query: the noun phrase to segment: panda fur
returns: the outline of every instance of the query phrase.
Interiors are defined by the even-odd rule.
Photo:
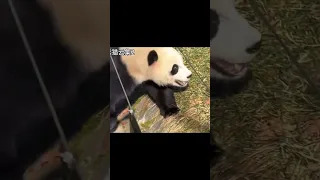
[[[210,167],[211,167],[215,165],[220,161],[224,154],[224,150],[219,146],[218,145],[215,141],[213,136],[211,136],[210,141],[209,155],[210,161]]]
[[[221,97],[237,93],[245,87],[252,76],[252,73],[249,67],[250,61],[256,56],[261,44],[261,33],[255,28],[250,25],[247,20],[240,15],[236,9],[235,4],[235,0],[210,0],[210,54],[211,58],[210,60],[211,88],[211,97]]]
[[[68,138],[78,131],[91,115],[107,105],[109,101],[109,56],[108,52],[109,44],[109,16],[109,0],[78,0],[77,2],[61,0],[12,0],[22,24],[41,74],[58,114],[63,130]],[[25,169],[60,138],[36,77],[9,6],[8,1],[0,1],[0,19],[1,23],[0,30],[1,41],[0,66],[0,120],[1,124],[0,129],[0,180],[21,180]]]
[[[132,105],[142,94],[148,94],[150,97],[160,109],[161,114],[165,117],[177,113],[179,109],[176,104],[174,96],[174,91],[184,91],[188,86],[188,82],[192,72],[184,65],[182,56],[178,51],[171,47],[157,48],[158,47],[150,48],[141,47],[137,48],[125,48],[123,47],[118,50],[130,49],[134,49],[134,55],[126,56],[113,56],[113,59],[118,72],[125,90]],[[117,117],[122,110],[128,105],[120,83],[113,65],[110,65],[110,81],[111,85],[110,96],[110,127],[112,132],[116,131],[118,124]]]
[[[237,11],[235,5],[235,0],[210,0],[210,82],[211,92],[210,94],[212,98],[229,96],[239,92],[247,85],[252,76],[252,72],[248,65],[256,55],[261,45],[261,33],[249,24],[247,20],[242,17]],[[224,152],[222,149],[214,139],[214,135],[211,133],[211,141],[210,152],[211,166],[215,165],[222,156]]]

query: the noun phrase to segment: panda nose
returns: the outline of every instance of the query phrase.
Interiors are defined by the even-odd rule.
[[[254,54],[255,53],[260,49],[261,45],[261,40],[257,42],[253,44],[253,45],[246,49],[246,52],[250,54]]]
[[[193,75],[191,73],[189,76],[186,77],[189,78]]]

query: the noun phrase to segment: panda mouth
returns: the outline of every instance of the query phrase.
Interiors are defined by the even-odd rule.
[[[188,83],[188,81],[175,80],[175,82],[179,85],[183,87],[187,85]]]
[[[249,63],[232,63],[228,62],[225,60],[218,58],[212,58],[211,56],[211,61],[210,66],[217,71],[222,74],[228,76],[238,76],[242,74],[247,71]]]

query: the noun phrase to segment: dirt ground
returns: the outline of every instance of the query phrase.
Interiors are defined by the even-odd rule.
[[[211,103],[211,127],[217,140],[226,151],[226,158],[211,169],[211,180],[320,180],[320,100],[319,96],[320,86],[320,1],[310,0],[259,0],[255,1],[290,51],[298,60],[299,69],[293,65],[292,61],[268,28],[254,12],[247,0],[236,1],[238,9],[263,35],[263,43],[261,51],[252,64],[252,68],[254,72],[254,77],[248,89],[237,95],[224,99],[218,99]],[[312,89],[299,70],[304,71],[318,90]]]

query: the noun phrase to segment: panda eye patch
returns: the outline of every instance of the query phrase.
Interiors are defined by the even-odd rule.
[[[177,72],[178,74],[179,66],[176,64],[175,64],[172,66],[171,75],[175,75]]]

